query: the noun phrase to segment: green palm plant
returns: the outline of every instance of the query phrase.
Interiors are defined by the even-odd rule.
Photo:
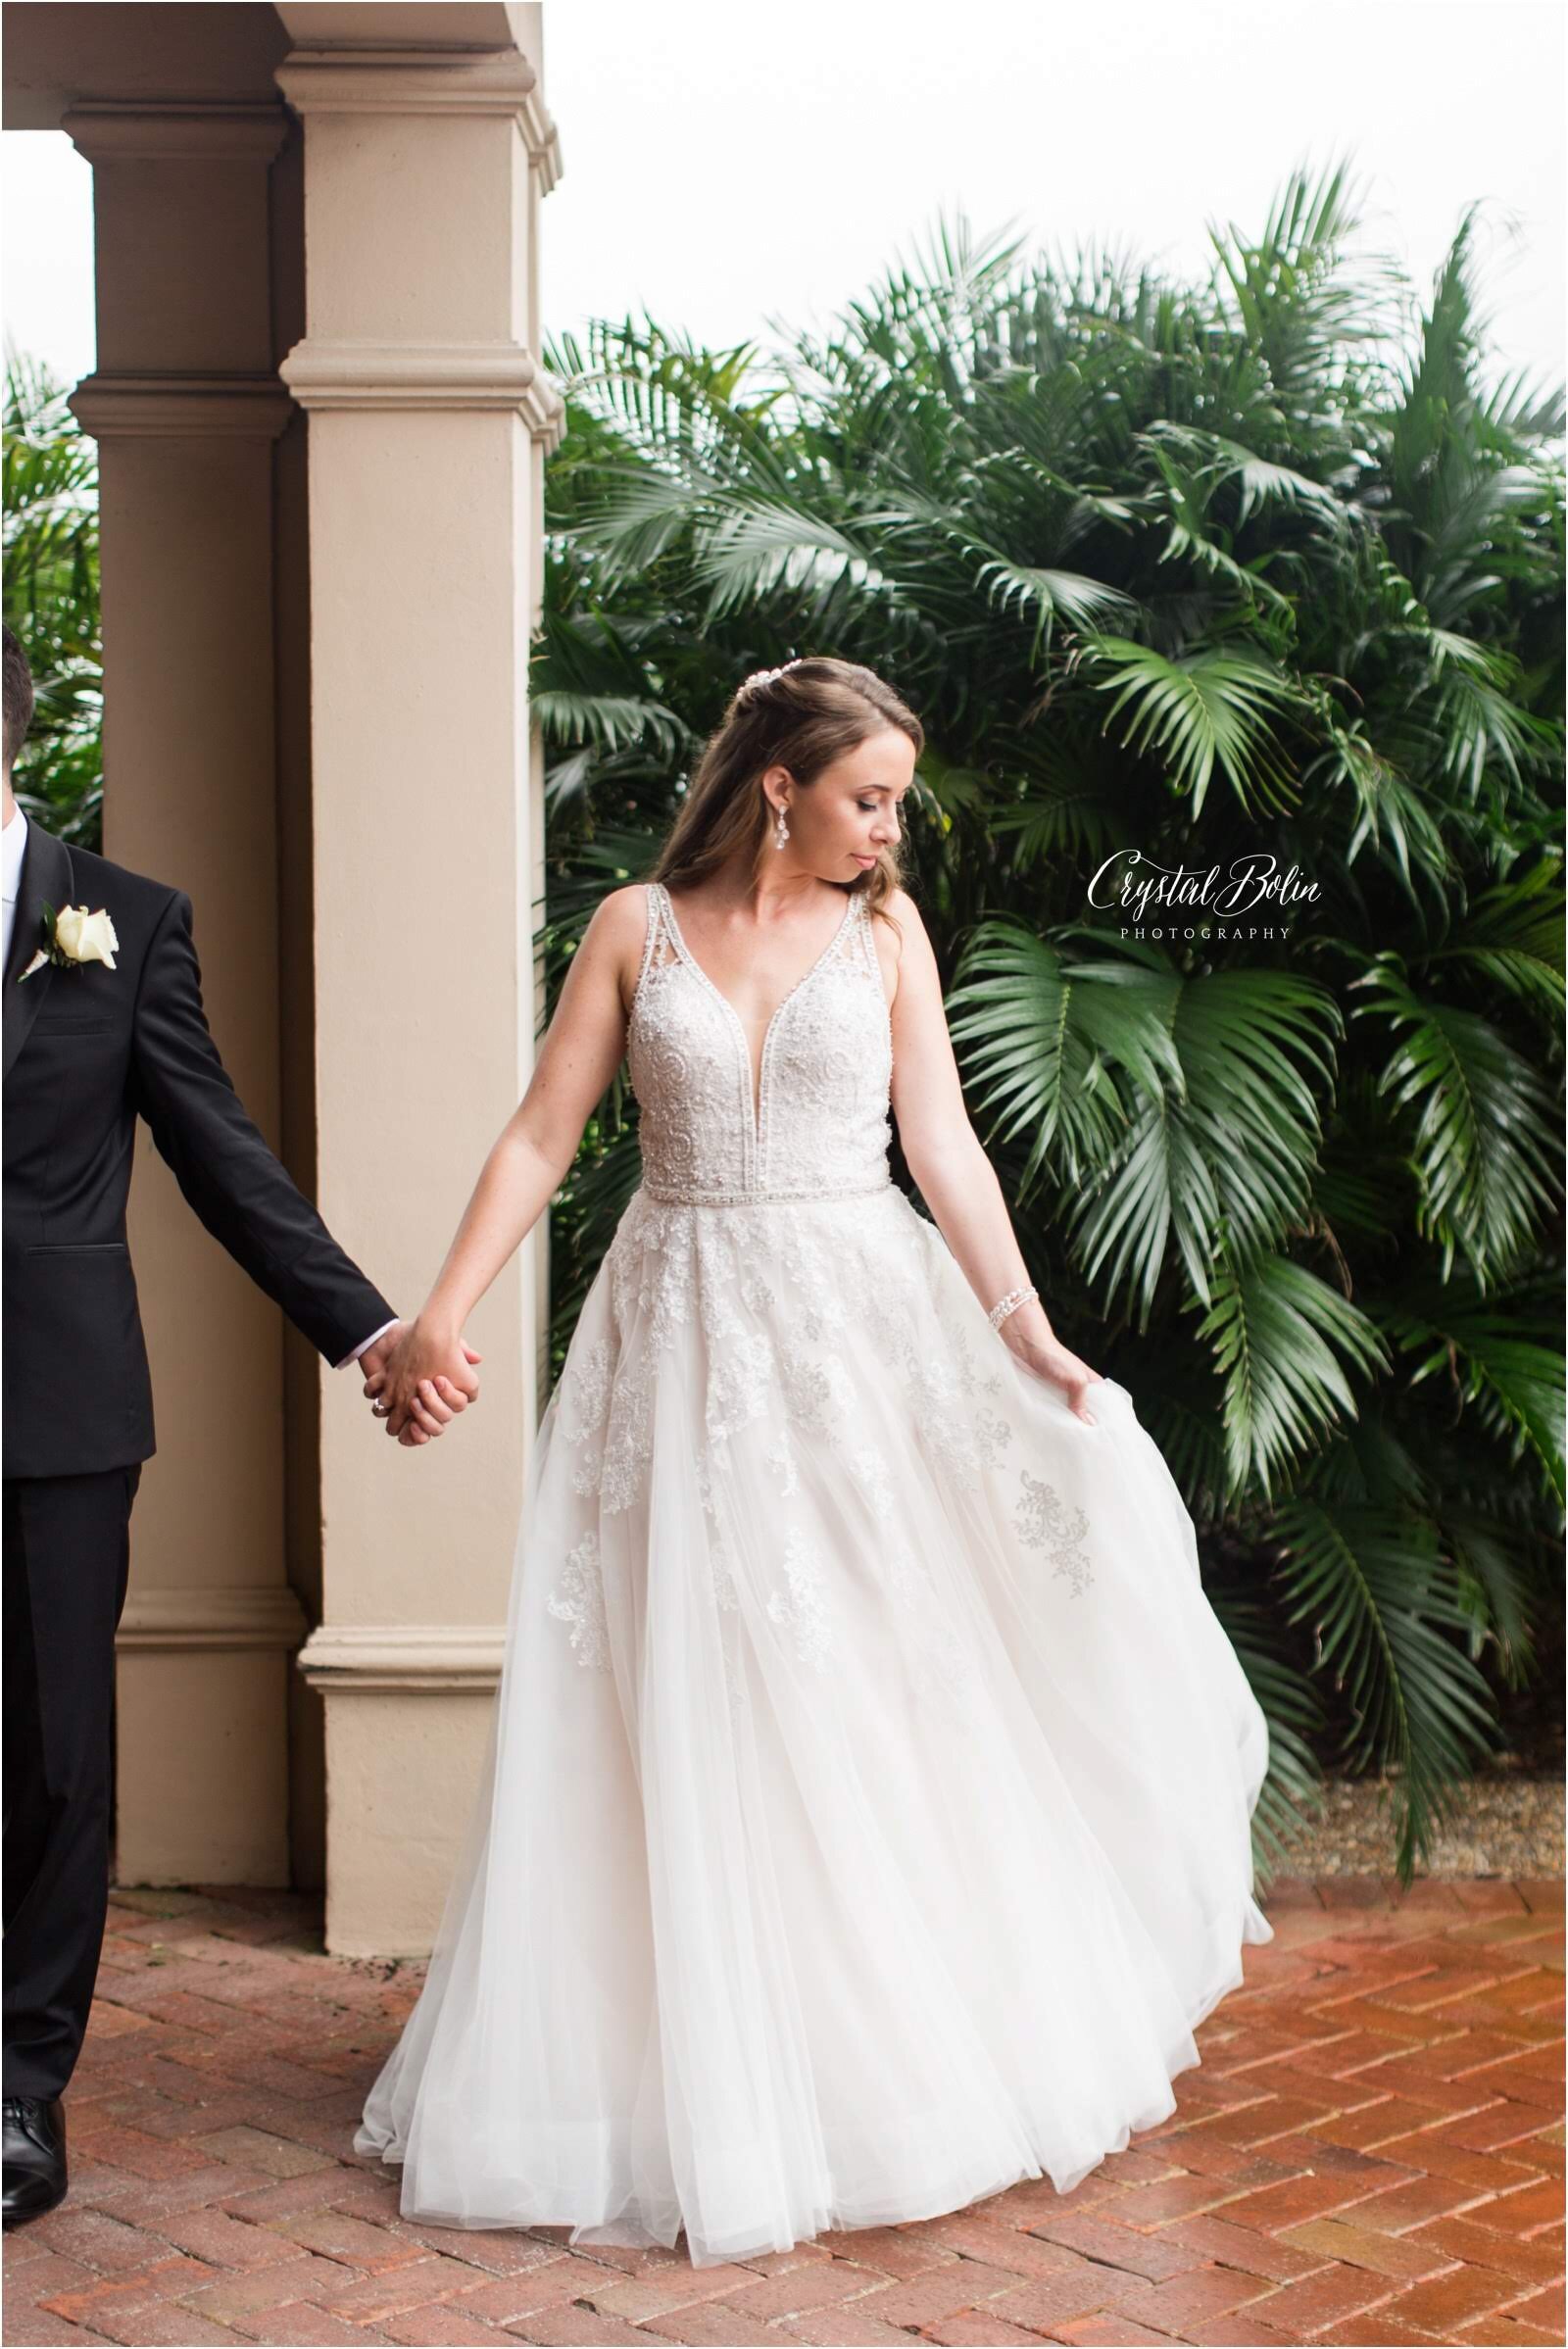
[[[710,352],[644,318],[551,346],[570,423],[548,473],[548,583],[534,676],[551,758],[551,952],[562,968],[599,893],[647,867],[700,740],[746,667],[827,649],[889,672],[920,710],[929,740],[909,805],[908,879],[936,944],[972,1112],[1007,1189],[1025,1256],[1063,1337],[1133,1390],[1198,1521],[1207,1585],[1271,1720],[1274,1766],[1254,1829],[1264,1864],[1282,1859],[1326,1751],[1346,1766],[1396,1774],[1395,1866],[1406,1882],[1557,1619],[1561,1473],[1562,400],[1517,382],[1487,392],[1467,215],[1426,306],[1391,268],[1351,261],[1357,202],[1340,169],[1292,176],[1259,237],[1215,228],[1208,275],[1189,285],[1096,252],[1056,266],[952,223],[821,336]],[[635,1175],[635,1107],[617,1077],[556,1208],[556,1359]],[[1134,849],[1147,875],[1268,861],[1305,887],[1295,908],[1127,913],[1115,900]]]
[[[13,353],[7,360],[3,427],[5,618],[25,644],[34,679],[36,712],[14,778],[19,802],[63,837],[93,850],[100,846],[102,799],[102,654],[99,618],[97,447],[80,430],[66,404],[67,392],[38,362]]]

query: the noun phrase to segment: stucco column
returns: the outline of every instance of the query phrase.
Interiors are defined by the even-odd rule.
[[[100,445],[107,855],[190,892],[210,1020],[243,1100],[277,1148],[279,1077],[273,631],[273,443],[292,414],[271,351],[269,172],[291,125],[279,103],[77,103],[63,123],[94,169],[99,367],[73,395],[72,409]],[[133,1521],[131,1585],[118,1646],[118,1863],[122,1882],[288,1882],[286,1712],[290,1653],[306,1631],[284,1562],[282,1326],[278,1313],[200,1226],[143,1133],[130,1203],[131,1239],[153,1366],[159,1450],[146,1469]]]
[[[525,676],[538,589],[542,454],[560,432],[561,405],[536,365],[536,211],[557,171],[556,136],[541,102],[537,63],[515,49],[465,55],[296,49],[276,79],[304,122],[308,329],[280,370],[309,416],[318,1160],[323,1214],[352,1216],[375,1279],[405,1313],[422,1301],[487,1150],[526,1087],[533,1052],[539,840]],[[481,1401],[435,1445],[402,1449],[367,1412],[328,1395],[320,1427],[324,1617],[299,1661],[326,1708],[328,1948],[345,1954],[427,1950],[472,1797],[501,1650],[527,1448],[539,1414],[539,1246],[527,1245],[491,1289],[468,1332],[483,1356]]]

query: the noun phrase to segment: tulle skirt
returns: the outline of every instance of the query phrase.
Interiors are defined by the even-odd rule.
[[[589,1294],[529,1458],[503,1669],[480,1791],[419,2000],[368,2097],[355,2147],[403,2165],[403,2213],[462,2228],[569,2225],[573,2243],[685,2244],[695,2265],[784,2249],[820,2231],[930,2217],[1042,2175],[1062,2192],[1175,2108],[1174,2077],[1200,2061],[1193,2028],[1242,1977],[1242,1945],[1273,1938],[1252,1892],[1250,1820],[1268,1761],[1265,1721],[1200,1585],[1193,1526],[1162,1457],[1118,1383],[1093,1390],[1093,1428],[1005,1348],[937,1230],[893,1187],[868,1198],[696,1207],[634,1194]]]

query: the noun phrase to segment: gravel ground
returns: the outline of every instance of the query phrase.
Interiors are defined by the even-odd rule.
[[[1561,1774],[1499,1770],[1477,1778],[1463,1790],[1453,1819],[1435,1830],[1430,1859],[1416,1874],[1437,1877],[1544,1877],[1564,1874],[1564,1782]],[[1396,1781],[1375,1779],[1328,1781],[1322,1812],[1294,1831],[1284,1866],[1306,1877],[1393,1873],[1394,1839],[1391,1806]]]

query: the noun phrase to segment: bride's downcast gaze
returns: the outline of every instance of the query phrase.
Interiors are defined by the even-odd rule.
[[[1175,2109],[1174,2078],[1199,2061],[1194,2028],[1242,1978],[1242,1945],[1273,1937],[1253,1895],[1250,1823],[1268,1762],[1265,1720],[1201,1587],[1193,1522],[1128,1394],[1057,1342],[962,1097],[930,939],[900,878],[905,805],[923,739],[917,718],[877,674],[814,657],[747,677],[709,743],[651,875],[603,899],[572,960],[525,1097],[490,1152],[425,1307],[365,1385],[391,1437],[410,1447],[440,1439],[469,1399],[465,1322],[555,1195],[623,1055],[639,1104],[642,1175],[591,1287],[529,1456],[500,1688],[480,1791],[420,1998],[368,2100],[355,2146],[401,2165],[404,2214],[461,2227],[568,2225],[573,2242],[685,2245],[698,2266],[783,2249],[822,2231],[924,2218],[1042,2176],[1062,2192]],[[928,1219],[891,1179],[891,1116]]]

